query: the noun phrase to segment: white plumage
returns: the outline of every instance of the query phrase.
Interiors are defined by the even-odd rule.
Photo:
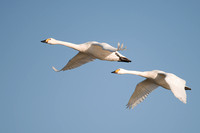
[[[51,38],[47,39],[40,42],[47,43],[53,45],[57,44],[66,46],[74,49],[80,52],[68,62],[61,70],[57,70],[56,68],[52,67],[55,71],[63,71],[75,68],[80,66],[84,64],[94,60],[97,59],[109,61],[129,62],[131,62],[132,61],[119,53],[118,51],[123,50],[124,50],[123,45],[122,43],[121,47],[118,43],[118,48],[115,48],[110,45],[106,43],[101,43],[93,41],[77,45],[78,44],[68,43],[70,42],[59,41],[55,39]]]
[[[129,101],[127,105],[127,108],[132,108],[132,109],[138,104],[144,100],[148,95],[150,93],[159,86],[161,86],[164,88],[172,91],[175,97],[176,97],[181,101],[184,103],[186,103],[186,94],[185,90],[190,90],[192,89],[186,86],[186,81],[171,73],[167,73],[163,71],[157,70],[141,72],[137,71],[131,71],[119,68],[111,73],[122,74],[129,74],[138,75],[146,78],[148,79],[146,79],[138,84],[137,84],[136,88]]]

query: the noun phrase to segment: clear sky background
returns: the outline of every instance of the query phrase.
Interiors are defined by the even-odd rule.
[[[0,57],[1,63],[0,68],[1,72],[0,77],[0,133],[7,133],[119,133],[126,132],[145,133],[149,132],[156,133],[178,133],[200,132],[199,124],[200,122],[200,102],[199,98],[200,90],[199,84],[200,66],[200,1],[196,0],[132,0],[128,1],[104,0],[75,0],[71,1],[65,0],[0,0],[0,30],[1,40]],[[193,91],[187,91],[187,105],[180,102],[171,92],[160,87],[149,95],[146,100],[131,110],[126,109],[126,105],[136,86],[144,78],[132,75],[117,75],[109,73],[118,68],[122,68],[141,71],[153,70],[157,69],[173,73],[187,81],[187,85],[191,87]],[[118,42],[123,43],[127,46],[127,50],[120,52],[133,61],[129,63],[112,62],[96,60],[73,70],[56,73],[50,68],[53,66],[60,69],[78,52],[67,47],[56,45],[49,45],[39,42],[50,37],[78,44],[90,41],[94,41],[105,42],[116,47]]]

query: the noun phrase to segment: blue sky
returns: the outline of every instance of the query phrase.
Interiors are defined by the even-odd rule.
[[[0,3],[0,13],[1,19],[0,23],[1,47],[0,57],[1,61],[0,92],[0,132],[5,133],[64,133],[69,132],[76,133],[83,132],[92,133],[113,132],[117,133],[126,132],[131,132],[178,133],[199,132],[200,109],[199,98],[200,91],[198,83],[199,81],[200,55],[199,51],[200,47],[200,2],[196,0],[140,0],[124,1],[104,0],[98,1],[87,0],[83,1],[77,0],[72,1],[64,0],[52,1],[54,0],[37,0],[31,1],[27,0],[9,1],[2,0]],[[187,91],[187,105],[180,102],[171,92],[160,87],[149,95],[147,99],[132,110],[125,109],[126,105],[138,82],[143,81],[142,77],[131,75],[116,75],[109,73],[118,68],[123,68],[133,70],[144,71],[157,69],[173,73],[186,80],[192,91]],[[74,50],[63,46],[54,46],[43,44],[40,41],[49,37],[78,44],[90,41],[106,42],[116,47],[118,42],[123,43],[127,46],[127,50],[120,52],[133,61],[129,63],[110,62],[97,60],[84,65],[76,69],[57,73],[53,71],[51,67],[61,68],[78,52]]]

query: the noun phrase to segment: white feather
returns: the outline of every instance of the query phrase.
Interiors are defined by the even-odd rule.
[[[52,38],[49,38],[40,42],[47,43],[53,45],[59,44],[57,45],[63,45],[74,49],[78,51],[79,51],[79,53],[67,63],[67,65],[60,70],[58,70],[54,67],[52,67],[54,71],[59,72],[59,71],[63,71],[71,69],[78,67],[95,59],[97,59],[109,61],[117,61],[132,62],[124,56],[118,53],[118,51],[122,50],[123,44],[120,49],[118,45],[118,48],[115,48],[110,45],[106,43],[101,43],[93,41],[91,42],[87,42],[79,45],[67,42],[61,41]]]
[[[127,108],[130,108],[128,109],[132,108],[132,109],[138,104],[144,100],[152,91],[158,87],[159,86],[151,81],[152,80],[147,79],[143,81],[138,84],[137,84],[136,88],[134,92],[129,100],[128,105],[127,103]]]
[[[167,73],[163,71],[157,70],[141,72],[139,71],[131,71],[123,69],[120,68],[113,72],[113,73],[120,74],[131,74],[141,76],[147,78],[147,79],[141,82],[137,85],[135,90],[128,103],[127,106],[129,109],[134,107],[145,99],[148,95],[151,92],[159,86],[172,91],[175,96],[176,97],[181,101],[184,103],[186,103],[186,94],[185,89],[186,85],[186,81],[171,73]],[[190,89],[189,86],[188,88]]]

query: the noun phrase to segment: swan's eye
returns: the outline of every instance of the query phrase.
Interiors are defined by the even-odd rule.
[[[121,69],[118,69],[114,72],[118,73],[120,70]]]
[[[50,38],[48,39],[46,39],[46,43],[48,43],[49,40],[52,40]]]

